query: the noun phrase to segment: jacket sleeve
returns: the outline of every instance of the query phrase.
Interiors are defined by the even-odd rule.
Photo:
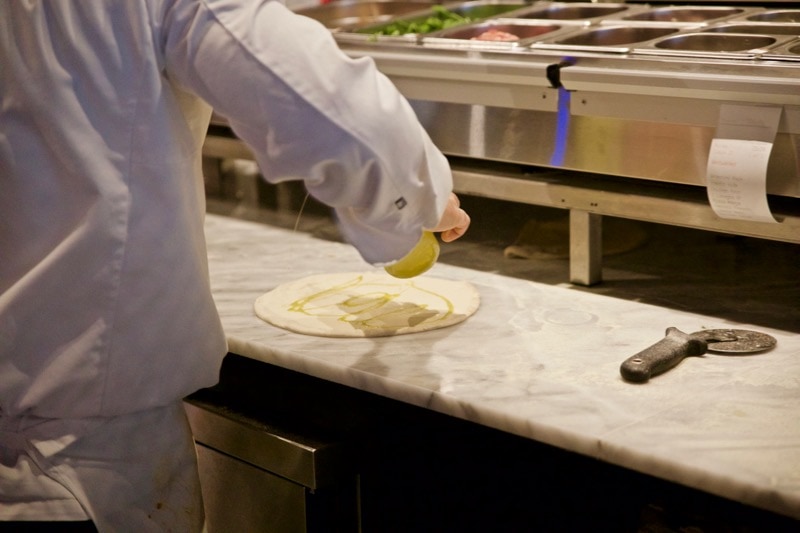
[[[311,195],[334,208],[344,235],[369,263],[387,262],[403,256],[417,242],[422,228],[436,226],[452,189],[452,176],[446,159],[433,144],[406,100],[386,77],[377,70],[371,58],[351,59],[340,51],[329,31],[316,21],[293,13],[277,1],[243,0],[176,0],[165,15],[161,31],[166,76],[173,82],[205,99],[217,112],[227,118],[235,133],[254,150],[263,174],[269,182],[302,179]]]

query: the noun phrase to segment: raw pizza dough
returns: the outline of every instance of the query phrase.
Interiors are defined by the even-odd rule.
[[[335,273],[315,275],[281,285],[257,299],[253,308],[258,317],[278,327],[299,333],[327,337],[373,337],[405,334],[446,327],[462,322],[476,311],[480,302],[479,294],[473,285],[464,281],[455,281],[426,276],[404,279],[395,278],[382,271],[359,273]]]

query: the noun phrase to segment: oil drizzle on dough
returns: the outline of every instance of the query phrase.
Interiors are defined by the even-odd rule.
[[[365,329],[398,329],[414,326],[424,322],[438,322],[453,314],[454,308],[452,301],[440,294],[418,286],[411,280],[383,281],[377,283],[364,281],[364,277],[360,275],[350,280],[294,301],[288,307],[288,311],[345,322],[354,328]],[[431,309],[430,299],[439,299],[444,305],[443,309]],[[420,294],[415,299],[414,290]]]

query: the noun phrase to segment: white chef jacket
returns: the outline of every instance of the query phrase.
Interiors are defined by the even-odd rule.
[[[185,420],[176,407],[184,395],[215,383],[226,344],[209,287],[203,227],[205,206],[201,168],[201,147],[212,108],[227,118],[235,132],[252,148],[268,182],[302,179],[313,196],[334,207],[343,232],[369,263],[396,260],[413,247],[423,227],[436,226],[453,184],[447,162],[423,130],[406,101],[368,58],[351,60],[338,50],[329,32],[316,22],[293,14],[279,3],[254,0],[2,0],[0,10],[0,519],[93,519],[102,531],[193,530],[193,522],[179,513],[153,512],[174,509],[163,498],[188,507],[192,506],[135,478],[172,475],[193,484],[191,470],[179,459],[144,457],[148,438],[152,455],[187,446]],[[100,455],[99,450],[123,449],[121,435],[132,441],[129,452]],[[110,491],[120,504],[113,508],[101,495]]]

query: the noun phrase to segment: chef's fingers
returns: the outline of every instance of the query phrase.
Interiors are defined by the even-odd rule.
[[[466,218],[465,223],[457,227],[445,231],[440,233],[441,238],[443,242],[451,242],[459,238],[465,234],[467,230],[470,223],[469,216],[464,213]]]
[[[445,242],[451,242],[459,238],[465,234],[471,222],[469,215],[460,207],[460,199],[453,193],[450,194],[447,205],[438,225],[431,230],[435,232],[441,232],[441,239]]]

